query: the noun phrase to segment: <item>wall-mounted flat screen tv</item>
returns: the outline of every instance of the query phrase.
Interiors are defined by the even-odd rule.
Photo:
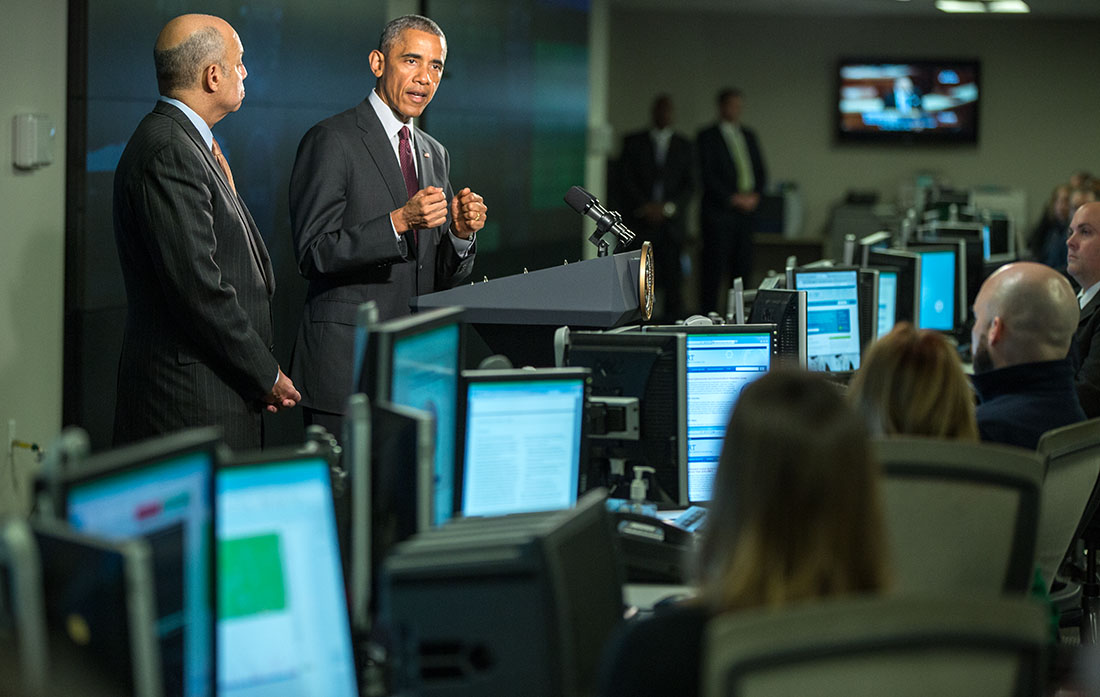
[[[837,142],[924,143],[976,144],[978,139],[980,92],[980,63],[976,60],[950,59],[939,60],[861,59],[844,58],[839,61],[837,73]]]

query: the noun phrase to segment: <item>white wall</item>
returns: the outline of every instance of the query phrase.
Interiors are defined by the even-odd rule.
[[[64,267],[64,207],[66,95],[66,42],[67,3],[63,0],[17,0],[5,3],[4,21],[0,23],[0,129],[0,440],[0,513],[25,509],[26,475],[35,459],[27,450],[9,454],[8,422],[14,418],[17,438],[46,446],[61,428]],[[18,171],[12,164],[12,117],[18,113],[43,113],[50,116],[57,128],[53,164],[33,172]]]
[[[1034,222],[1054,186],[1080,167],[1100,172],[1100,87],[1094,75],[1100,62],[1100,22],[1037,20],[1026,17],[919,19],[740,17],[736,15],[612,9],[610,121],[618,136],[645,125],[652,95],[663,91],[672,94],[677,108],[677,127],[690,135],[715,119],[714,95],[725,85],[740,86],[746,93],[745,123],[756,129],[761,139],[771,181],[792,180],[801,187],[806,205],[805,236],[818,236],[827,222],[830,209],[851,188],[878,190],[884,200],[893,201],[899,186],[919,172],[932,172],[959,186],[992,185],[1023,188],[1028,194],[1029,220]],[[841,56],[975,57],[981,60],[982,114],[978,147],[840,147],[833,142],[836,59]]]

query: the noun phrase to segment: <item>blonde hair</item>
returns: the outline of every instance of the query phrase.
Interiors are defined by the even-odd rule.
[[[885,541],[879,488],[880,470],[872,455],[864,425],[833,385],[810,373],[779,370],[769,373],[745,388],[730,418],[716,474],[707,526],[696,559],[702,601],[715,613],[751,607],[778,606],[831,595],[875,591],[886,586]]]
[[[852,379],[849,390],[851,400],[863,417],[873,435],[910,435],[978,441],[973,392],[956,351],[946,337],[928,330],[917,330],[911,323],[899,323],[890,333],[874,343],[865,357],[862,366]]]

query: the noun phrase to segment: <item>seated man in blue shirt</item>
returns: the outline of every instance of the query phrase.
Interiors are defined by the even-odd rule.
[[[976,417],[982,440],[1034,449],[1043,433],[1051,429],[1082,421],[1086,418],[1075,393],[1073,367],[1067,355],[1079,317],[1079,310],[1072,287],[1060,273],[1042,264],[1024,262],[1002,266],[982,284],[974,304],[975,321],[972,333],[974,384],[980,398]]]

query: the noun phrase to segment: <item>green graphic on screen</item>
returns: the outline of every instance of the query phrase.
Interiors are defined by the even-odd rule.
[[[278,534],[271,533],[253,536],[235,538],[218,542],[218,615],[220,619],[237,619],[268,612],[280,612],[286,609],[286,588]]]

